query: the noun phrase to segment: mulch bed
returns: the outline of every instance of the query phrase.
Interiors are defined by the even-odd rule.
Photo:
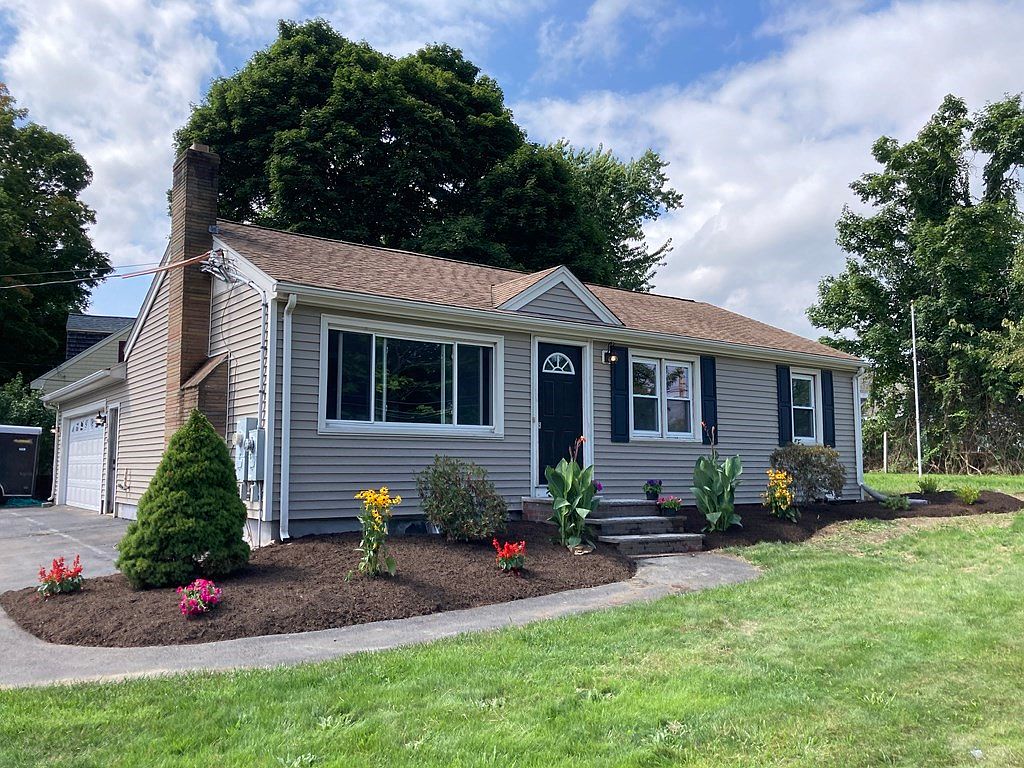
[[[930,504],[912,506],[908,511],[892,511],[874,502],[800,505],[801,516],[796,524],[773,517],[761,505],[736,505],[743,526],[722,533],[709,533],[705,535],[705,549],[719,549],[725,547],[747,546],[761,542],[801,542],[810,538],[819,530],[837,522],[860,519],[880,519],[889,520],[913,517],[946,517],[1015,512],[1024,509],[1024,501],[1002,493],[982,491],[978,503],[968,506],[960,502],[952,492],[946,491],[928,495],[911,494],[911,498],[926,498]]]
[[[173,589],[133,591],[121,574],[86,579],[83,592],[43,599],[31,588],[0,594],[0,605],[23,629],[46,641],[64,644],[125,647],[198,643],[244,637],[310,631],[480,606],[627,580],[636,571],[632,562],[606,547],[584,556],[575,556],[551,541],[552,527],[540,524],[512,523],[502,540],[527,540],[526,568],[521,578],[499,571],[490,543],[456,543],[430,536],[393,536],[388,545],[398,564],[396,577],[367,578],[358,573],[358,534],[312,536],[255,550],[245,571],[216,582],[225,590],[222,603],[208,614],[187,620],[178,611],[178,599]]]

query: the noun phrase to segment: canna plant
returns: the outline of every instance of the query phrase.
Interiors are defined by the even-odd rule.
[[[720,532],[734,525],[741,525],[741,518],[735,511],[735,491],[739,484],[739,478],[742,473],[742,463],[740,457],[736,456],[723,460],[718,457],[714,430],[712,429],[711,455],[699,457],[694,468],[692,492],[695,497],[698,508],[704,515],[707,521],[706,530]]]
[[[569,549],[574,550],[592,543],[586,524],[586,517],[596,509],[599,501],[596,495],[593,466],[583,468],[577,461],[578,454],[585,442],[585,438],[581,436],[570,450],[570,460],[561,459],[555,467],[546,467],[545,474],[548,484],[548,492],[553,500],[553,513],[551,519],[558,529],[558,541]]]

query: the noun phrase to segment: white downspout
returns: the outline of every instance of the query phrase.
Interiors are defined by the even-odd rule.
[[[280,538],[286,541],[289,537],[290,446],[292,341],[292,315],[297,302],[297,294],[290,294],[284,310],[283,347],[282,412],[281,430],[282,434],[280,506]]]
[[[861,499],[864,499],[863,448],[862,443],[862,424],[860,380],[865,368],[860,368],[854,376],[853,381],[855,444],[855,456],[857,481]]]
[[[268,347],[266,376],[267,386],[267,394],[265,400],[266,413],[260,415],[266,426],[266,448],[264,460],[264,489],[262,499],[261,522],[273,520],[274,480],[276,445],[275,424],[276,414],[276,370],[277,348],[277,300],[269,302],[267,327]]]

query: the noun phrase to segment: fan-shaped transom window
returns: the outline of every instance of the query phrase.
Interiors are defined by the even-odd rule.
[[[542,372],[570,375],[575,375],[575,370],[573,363],[568,356],[560,352],[554,352],[547,356],[542,367]]]

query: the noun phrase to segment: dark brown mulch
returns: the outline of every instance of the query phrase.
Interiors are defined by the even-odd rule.
[[[223,602],[207,615],[187,620],[178,611],[178,599],[173,589],[133,591],[121,574],[86,580],[83,592],[43,599],[31,588],[0,594],[0,605],[24,629],[46,641],[64,644],[123,647],[196,643],[244,637],[309,631],[467,608],[605,584],[630,578],[635,570],[633,563],[606,546],[586,556],[575,556],[551,541],[552,527],[543,524],[513,523],[501,540],[527,540],[526,569],[521,578],[504,574],[497,568],[490,543],[449,543],[438,537],[393,537],[388,544],[399,568],[395,577],[367,578],[358,573],[357,534],[308,537],[256,550],[246,570],[216,583],[224,589]]]
[[[1014,512],[1024,509],[1024,501],[998,492],[982,491],[978,502],[969,506],[962,504],[952,492],[945,491],[926,496],[929,504],[912,506],[908,511],[892,511],[873,501],[868,502],[802,505],[800,519],[795,523],[773,517],[760,505],[736,505],[742,520],[742,527],[735,527],[724,533],[707,533],[705,539],[705,549],[716,549],[733,546],[746,546],[762,542],[799,542],[807,540],[818,531],[836,522],[860,519],[881,519],[888,520],[912,517],[945,517]],[[914,494],[915,498],[922,498],[921,494]]]

